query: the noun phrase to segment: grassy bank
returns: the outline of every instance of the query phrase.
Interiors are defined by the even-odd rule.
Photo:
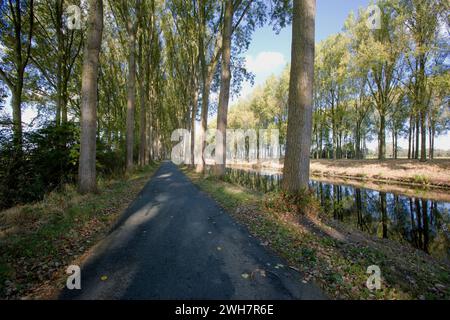
[[[425,186],[450,189],[450,160],[445,160],[433,160],[425,162],[421,162],[417,160],[386,160],[382,161],[376,160],[313,160],[311,166],[311,172],[313,176],[336,177],[357,179],[365,181],[393,182],[415,186]]]
[[[16,207],[0,212],[0,298],[8,299],[44,297],[51,293],[65,275],[65,269],[71,264],[76,261],[107,233],[119,216],[134,199],[159,165],[155,164],[138,170],[127,177],[114,180],[107,180],[99,181],[99,190],[97,194],[80,195],[76,191],[75,186],[69,185],[65,187],[63,191],[53,192],[42,201],[38,203]]]
[[[205,178],[191,171],[184,169],[191,180],[220,203],[241,223],[247,226],[250,232],[261,240],[262,245],[269,247],[287,260],[290,266],[304,274],[304,282],[315,281],[331,298],[340,299],[450,299],[450,266],[445,263],[409,246],[404,246],[393,241],[374,238],[328,219],[321,215],[316,217],[301,217],[291,212],[284,212],[280,206],[274,206],[271,198],[276,195],[265,195],[209,177]],[[382,276],[382,289],[377,291],[371,291],[365,286],[368,278],[367,268],[372,265],[380,266]]]
[[[311,174],[313,178],[321,177],[331,179],[339,178],[350,179],[357,181],[368,182],[395,183],[401,185],[423,187],[429,187],[446,189],[450,189],[450,159],[439,159],[422,162],[415,160],[397,159],[399,160],[346,160],[311,160]],[[277,163],[269,162],[264,162],[257,164],[241,163],[237,162],[230,166],[257,169],[267,169],[282,172],[282,161]]]

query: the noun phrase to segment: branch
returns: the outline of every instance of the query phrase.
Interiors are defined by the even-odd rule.
[[[15,90],[15,87],[13,83],[8,77],[5,72],[1,69],[1,66],[0,68],[0,77],[7,85],[10,89],[11,91]]]
[[[22,66],[22,72],[24,71],[28,63],[31,53],[31,48],[33,31],[34,19],[34,4],[33,0],[30,0],[30,16],[28,42],[27,46],[26,57],[24,62]]]
[[[242,13],[240,17],[235,25],[232,30],[232,35],[236,29],[237,29],[239,25],[242,21],[242,20],[247,13],[251,6],[253,2],[253,0],[250,0],[246,7]],[[240,0],[238,5],[240,5],[241,1]]]
[[[48,75],[48,70],[47,70],[43,67],[42,66],[35,58],[31,56],[31,60],[41,72],[44,77],[48,81],[50,85],[56,89],[56,86],[53,81]]]

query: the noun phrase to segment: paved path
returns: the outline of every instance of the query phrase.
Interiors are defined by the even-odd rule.
[[[260,244],[246,229],[237,223],[213,200],[202,192],[172,163],[164,162],[130,207],[125,212],[115,228],[95,249],[93,253],[81,268],[81,290],[65,290],[60,294],[60,299],[321,299],[326,298],[318,288],[311,284],[303,284],[298,273],[286,267],[286,263]],[[107,276],[107,281],[102,281],[101,276]]]

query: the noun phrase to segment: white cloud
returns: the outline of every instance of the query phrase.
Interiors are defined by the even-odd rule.
[[[272,73],[277,72],[278,68],[283,67],[287,62],[283,54],[279,52],[267,52],[263,51],[258,54],[255,59],[253,56],[249,55],[246,56],[246,68],[257,75],[260,73]]]
[[[283,54],[279,52],[267,51],[261,51],[255,58],[249,54],[245,58],[245,64],[248,70],[256,74],[256,75],[260,74],[273,73],[277,71],[280,67],[284,67],[287,62]]]
[[[273,74],[277,75],[281,72],[286,65],[287,61],[282,53],[278,52],[266,51],[261,51],[255,57],[252,55],[246,55],[245,60],[245,66],[247,70],[255,75],[255,85],[263,84],[269,76]],[[252,86],[248,81],[244,81],[239,97],[232,97],[231,103],[233,104],[239,100],[239,98],[244,98],[248,96],[254,90],[254,86]]]

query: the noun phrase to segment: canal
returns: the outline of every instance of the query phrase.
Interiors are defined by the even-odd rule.
[[[324,214],[331,218],[352,226],[368,234],[382,238],[386,238],[410,245],[438,258],[450,261],[450,235],[449,231],[450,223],[450,202],[437,201],[419,197],[412,197],[396,192],[379,191],[371,189],[358,187],[354,185],[323,181],[311,180],[310,184],[323,209]],[[266,193],[280,190],[282,174],[265,170],[259,171],[247,169],[227,168],[225,180],[229,182],[243,186],[250,189]]]

